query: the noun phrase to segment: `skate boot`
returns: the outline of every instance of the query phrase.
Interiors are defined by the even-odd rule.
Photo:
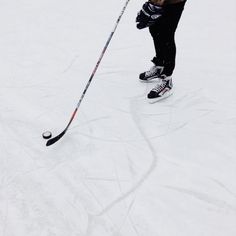
[[[159,80],[156,86],[151,90],[147,96],[149,103],[154,103],[169,96],[173,93],[173,89],[172,78],[171,76],[167,76],[163,74],[158,77],[159,79]]]
[[[161,74],[163,70],[163,67],[161,66],[157,66],[155,65],[151,67],[148,71],[144,72],[139,75],[139,80],[142,82],[149,82],[154,79],[158,79],[158,78]]]

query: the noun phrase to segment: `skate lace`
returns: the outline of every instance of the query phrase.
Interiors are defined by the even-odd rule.
[[[153,91],[157,93],[158,93],[164,89],[166,87],[167,81],[163,80],[159,81],[159,83],[151,90]]]

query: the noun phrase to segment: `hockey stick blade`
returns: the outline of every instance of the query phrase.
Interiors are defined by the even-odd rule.
[[[46,146],[49,146],[53,144],[63,137],[67,130],[66,128],[65,130],[58,135],[52,138],[47,141]]]

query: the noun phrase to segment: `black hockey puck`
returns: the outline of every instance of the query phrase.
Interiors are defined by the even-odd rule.
[[[52,137],[52,133],[49,131],[45,131],[42,135],[42,136],[44,139],[48,139]]]

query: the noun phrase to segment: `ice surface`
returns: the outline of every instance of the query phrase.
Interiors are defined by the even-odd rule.
[[[47,148],[41,134],[48,129],[55,135],[64,129],[79,99],[104,45],[125,2],[120,0],[81,1],[51,0],[2,0],[0,10],[0,174],[0,236],[236,236],[236,230],[236,79],[236,0],[229,0],[224,5],[220,0],[188,1],[176,35],[178,47],[177,66],[173,77],[175,92],[173,96],[156,104],[149,105],[144,97],[154,84],[141,84],[137,78],[139,73],[151,66],[150,60],[154,50],[148,30],[137,31],[134,20],[143,1],[131,0],[75,119],[66,135],[55,145]]]

